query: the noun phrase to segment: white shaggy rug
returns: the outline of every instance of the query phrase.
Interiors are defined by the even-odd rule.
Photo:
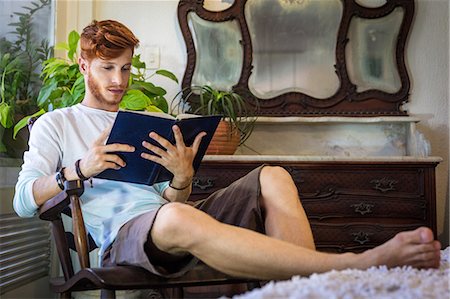
[[[374,267],[364,270],[352,270],[332,271],[320,274],[314,274],[308,277],[295,276],[289,281],[270,282],[261,288],[233,297],[233,299],[265,299],[286,298],[331,299],[335,298],[350,299],[374,298],[379,299],[405,299],[450,298],[450,246],[441,252],[441,264],[439,269],[420,270],[409,267],[400,267],[388,269],[384,266]]]

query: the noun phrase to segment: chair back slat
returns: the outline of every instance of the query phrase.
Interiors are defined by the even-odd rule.
[[[52,225],[52,233],[54,237],[56,247],[58,255],[61,265],[63,271],[64,277],[66,281],[74,275],[74,270],[72,262],[70,255],[68,243],[66,238],[64,226],[61,218],[51,221]]]
[[[66,230],[65,235],[70,249],[76,251],[75,238],[72,232]],[[88,251],[91,252],[97,248],[98,248],[95,242],[90,234],[88,232]]]
[[[73,230],[75,241],[75,246],[77,250],[80,265],[82,269],[90,267],[89,255],[86,229],[84,223],[83,217],[80,204],[80,198],[76,195],[70,195],[72,216]]]

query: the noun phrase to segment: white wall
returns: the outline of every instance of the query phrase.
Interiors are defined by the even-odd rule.
[[[412,80],[410,102],[407,106],[411,115],[417,116],[422,120],[417,127],[431,141],[432,155],[441,157],[445,160],[438,166],[436,173],[438,230],[440,234],[440,238],[445,244],[449,244],[449,131],[449,0],[416,0],[416,14],[407,48],[407,60]]]
[[[412,83],[410,102],[406,107],[411,115],[418,116],[423,120],[418,127],[432,143],[432,155],[444,157],[444,161],[437,167],[437,206],[439,239],[448,246],[449,232],[449,179],[448,175],[449,145],[449,56],[449,0],[416,0],[416,14],[414,23],[407,47],[407,57]],[[79,31],[93,18],[98,20],[105,19],[115,19],[122,22],[131,28],[141,41],[141,45],[157,45],[160,49],[160,67],[174,72],[181,81],[186,63],[186,49],[179,29],[176,12],[178,1],[174,0],[121,1],[117,0],[91,2],[84,0],[77,1],[58,1],[59,8],[57,18],[57,39],[64,40],[70,30],[75,29]],[[180,90],[179,86],[166,80],[162,81],[158,80],[168,91],[168,100]]]

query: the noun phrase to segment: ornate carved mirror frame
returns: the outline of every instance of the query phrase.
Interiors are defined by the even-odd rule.
[[[210,84],[214,87],[233,89],[245,97],[249,106],[258,102],[260,116],[390,116],[407,115],[401,105],[409,100],[410,81],[405,63],[405,46],[414,14],[414,0],[244,0],[224,1],[232,4],[224,10],[218,11],[207,10],[204,6],[204,0],[180,0],[178,7],[178,19],[187,50],[187,65],[181,86],[187,90],[194,85]],[[323,44],[332,45],[328,48],[321,48]],[[190,103],[195,106],[195,99]]]

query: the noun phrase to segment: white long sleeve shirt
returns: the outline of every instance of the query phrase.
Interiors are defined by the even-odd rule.
[[[24,155],[24,163],[20,171],[13,203],[16,213],[22,217],[33,217],[36,213],[38,208],[33,195],[32,186],[35,180],[42,176],[53,175],[61,167],[72,167],[77,159],[82,158],[103,130],[113,123],[117,113],[87,107],[81,104],[70,107],[59,109],[42,115],[35,123],[31,132],[29,142],[29,149]],[[159,208],[163,204],[167,202],[161,195],[168,186],[168,182],[159,183],[151,186],[99,179],[93,178],[93,188],[86,182],[85,190],[81,198],[82,207],[85,224],[100,250],[99,255],[103,254],[105,250],[114,240],[121,226],[131,219],[145,212]]]

